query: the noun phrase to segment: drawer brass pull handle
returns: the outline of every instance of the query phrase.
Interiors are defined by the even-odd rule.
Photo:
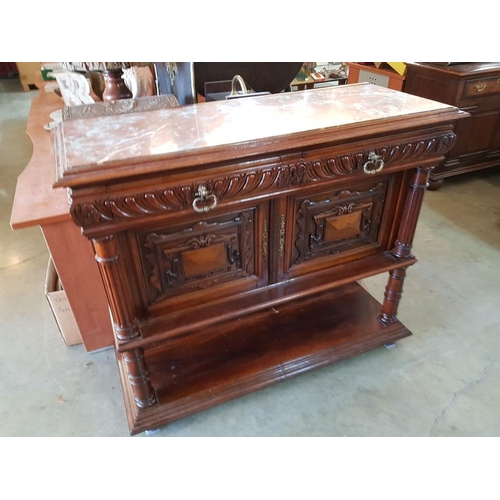
[[[213,209],[217,206],[217,197],[213,194],[209,194],[208,191],[204,185],[199,185],[197,195],[192,204],[195,211],[199,213],[203,213]],[[211,204],[200,207],[197,204],[201,202],[202,203],[211,203]]]
[[[374,151],[371,151],[368,156],[368,161],[364,164],[363,169],[366,174],[375,174],[381,171],[384,167],[384,162],[382,156],[376,155]]]
[[[480,85],[476,85],[475,88],[476,92],[481,92],[485,90],[486,86],[487,85],[484,84]]]

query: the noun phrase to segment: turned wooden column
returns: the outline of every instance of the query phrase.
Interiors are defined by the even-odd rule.
[[[95,251],[95,257],[98,263],[111,311],[116,342],[120,344],[140,336],[141,332],[130,301],[131,294],[123,271],[119,263],[119,251],[115,236],[111,235],[105,237],[92,239]],[[135,348],[122,353],[126,368],[129,381],[132,387],[136,404],[140,409],[156,403],[156,398],[149,377],[149,373],[144,358],[144,352],[142,348]]]
[[[409,193],[406,200],[399,232],[393,250],[390,252],[398,258],[408,258],[412,257],[411,251],[419,215],[421,209],[423,198],[428,182],[428,178],[431,168],[418,168],[413,171],[410,181]],[[397,310],[402,296],[404,279],[406,275],[406,267],[395,269],[389,272],[389,277],[384,294],[384,299],[380,313],[378,318],[384,323],[392,323],[397,321]]]
[[[125,363],[128,379],[133,391],[136,405],[140,408],[145,408],[156,404],[157,400],[149,378],[149,372],[144,357],[144,350],[141,348],[136,348],[122,353],[122,357]]]
[[[406,274],[406,267],[393,270],[389,272],[389,279],[384,294],[384,301],[379,316],[380,320],[385,323],[391,323],[397,321],[397,311],[400,299],[401,299],[402,295],[404,279]]]
[[[423,198],[428,182],[428,178],[431,168],[432,167],[418,168],[413,171],[410,183],[410,190],[406,201],[399,232],[392,252],[396,257],[401,258],[412,257],[411,251],[419,215],[422,204]]]

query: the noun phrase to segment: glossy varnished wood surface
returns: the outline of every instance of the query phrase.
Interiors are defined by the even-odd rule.
[[[395,268],[413,265],[416,261],[415,257],[399,261],[388,252],[361,259],[327,270],[311,274],[301,278],[292,279],[281,285],[262,289],[257,289],[249,293],[236,295],[227,300],[214,298],[210,301],[203,302],[186,309],[174,310],[163,314],[161,318],[144,321],[142,326],[143,337],[124,345],[117,346],[118,351],[134,347],[141,347],[167,340],[171,345],[177,341],[182,342],[185,336],[204,329],[221,320],[229,320],[234,317],[235,311],[239,311],[240,316],[255,313],[263,309],[288,302],[302,300],[312,293],[324,292],[342,286],[355,280],[360,280],[375,273],[381,273]]]
[[[45,92],[45,83],[37,77],[37,85],[40,89],[37,95],[33,100],[28,118],[26,131],[33,144],[33,154],[28,164],[18,178],[11,216],[11,225],[13,229],[18,229],[69,220],[69,211],[67,193],[65,189],[53,188],[54,170],[54,160],[51,132],[44,129],[44,125],[52,121],[49,114],[63,108],[63,100],[52,92]]]
[[[467,63],[442,65],[430,63],[408,63],[417,68],[431,68],[434,72],[446,75],[453,75],[458,77],[469,76],[475,77],[482,76],[493,75],[497,73],[500,66],[500,62],[465,62]]]
[[[145,355],[159,406],[137,411],[130,393],[125,389],[125,399],[129,412],[129,421],[132,434],[162,425],[266,386],[355,355],[410,335],[409,330],[398,321],[386,327],[376,318],[381,305],[357,284],[350,284],[338,290],[313,296],[307,299],[276,306],[254,315],[247,321],[232,321],[204,330],[173,345],[166,343],[157,348],[147,349]],[[118,360],[124,388],[128,386],[122,360],[118,353]]]
[[[237,321],[219,325],[215,328],[203,330],[190,337],[188,341],[170,346],[168,342],[157,348],[146,349],[152,381],[161,402],[164,397],[166,402],[185,397],[191,393],[202,392],[216,394],[220,386],[243,386],[248,379],[268,378],[272,381],[283,379],[298,372],[315,367],[349,351],[349,355],[354,355],[352,344],[354,336],[361,351],[364,342],[373,343],[373,337],[379,342],[386,329],[376,318],[380,305],[357,284],[350,284],[333,293],[326,293],[310,297],[297,303],[278,305],[254,315],[245,322],[245,328],[240,328]],[[365,328],[359,329],[360,321]],[[325,354],[330,349],[335,352]]]

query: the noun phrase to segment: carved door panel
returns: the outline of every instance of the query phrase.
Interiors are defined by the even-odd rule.
[[[141,264],[144,304],[151,311],[167,306],[188,307],[202,298],[204,300],[217,299],[267,284],[267,238],[263,233],[267,228],[268,202],[259,205],[216,216],[195,216],[190,219],[184,218],[176,224],[134,232],[137,254]]]
[[[292,224],[288,229],[292,231],[291,246],[288,252],[287,267],[284,271],[290,276],[300,275],[327,266],[343,263],[386,250],[381,243],[381,226],[382,216],[391,183],[387,178],[374,180],[352,189],[346,188],[336,188],[294,198],[290,204],[291,210],[290,216]]]

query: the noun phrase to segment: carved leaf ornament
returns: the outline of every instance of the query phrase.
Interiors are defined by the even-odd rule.
[[[218,200],[231,199],[239,196],[272,192],[278,189],[303,185],[320,180],[361,172],[369,154],[369,150],[320,160],[271,167],[253,171],[237,173],[206,181],[207,190],[215,195]],[[199,183],[151,191],[129,196],[119,196],[115,198],[97,200],[93,202],[73,203],[71,213],[77,224],[83,227],[93,226],[102,223],[185,209],[191,205],[196,195]],[[456,137],[452,132],[440,136],[378,148],[374,148],[376,154],[381,156],[386,165],[397,162],[402,162],[444,154],[453,146]]]

